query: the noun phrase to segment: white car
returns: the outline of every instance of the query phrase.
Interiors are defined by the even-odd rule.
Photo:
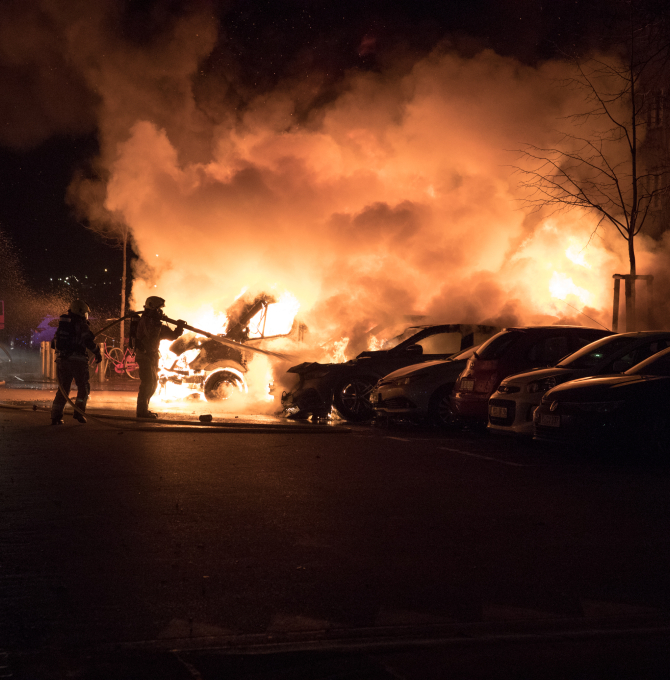
[[[533,436],[533,415],[545,392],[559,384],[579,378],[607,374],[620,373],[659,351],[670,346],[670,331],[642,331],[607,336],[585,346],[561,360],[556,366],[513,375],[503,380],[488,402],[488,428],[491,432]]]
[[[430,420],[440,426],[447,427],[454,423],[454,419],[449,397],[456,380],[479,345],[461,351],[445,360],[433,361],[407,366],[392,372],[381,379],[370,393],[370,401],[377,418],[423,420]]]

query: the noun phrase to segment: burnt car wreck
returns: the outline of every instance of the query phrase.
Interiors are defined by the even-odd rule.
[[[158,381],[164,386],[169,382],[184,386],[197,392],[202,392],[208,401],[220,401],[228,399],[233,393],[247,391],[244,375],[248,370],[248,364],[253,355],[237,348],[224,345],[212,338],[204,338],[196,333],[186,333],[171,344],[169,349],[177,357],[171,366],[163,368]],[[226,310],[228,321],[226,332],[216,336],[244,344],[249,344],[271,338],[285,337],[291,334],[279,335],[265,335],[268,307],[277,301],[273,296],[261,294],[251,301],[243,299],[238,300]],[[255,319],[254,337],[250,337],[252,333],[251,322]],[[192,350],[196,350],[195,357]]]
[[[393,371],[410,365],[431,361],[447,359],[454,354],[486,339],[498,331],[498,327],[469,324],[445,324],[429,326],[410,326],[403,333],[387,343],[388,349],[361,352],[356,358],[344,363],[329,363],[305,362],[291,368],[287,371],[298,376],[298,383],[291,391],[282,393],[283,414],[292,419],[327,418],[334,407],[344,419],[360,422],[371,419],[375,415],[368,396],[380,379]]]

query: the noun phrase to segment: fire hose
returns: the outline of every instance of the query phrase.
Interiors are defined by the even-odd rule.
[[[282,431],[289,432],[336,432],[347,433],[352,431],[346,428],[314,427],[296,426],[258,426],[245,428],[228,424],[206,423],[194,423],[161,419],[153,419],[149,421],[142,418],[106,416],[96,416],[89,413],[88,417],[103,423],[109,427],[122,428],[122,427],[105,421],[110,418],[170,425],[169,431],[184,431],[183,425],[188,425],[187,431],[193,431],[193,427],[200,431],[252,432]],[[223,338],[186,324],[180,324],[184,328],[227,346],[285,360],[292,359],[290,355],[248,346],[242,343]],[[82,416],[86,416],[86,412],[76,406],[64,389],[56,372],[56,380],[59,390],[74,410]],[[138,313],[134,312],[114,320],[94,334],[94,339],[110,328],[124,320],[138,316]],[[160,320],[169,323],[178,325],[177,321],[164,316]],[[165,428],[153,428],[149,427],[142,430],[159,431],[165,431]],[[18,407],[5,406],[11,408]]]

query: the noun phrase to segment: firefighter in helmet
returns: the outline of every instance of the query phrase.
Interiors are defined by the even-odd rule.
[[[87,350],[91,351],[95,357],[96,363],[100,363],[102,359],[101,352],[94,340],[94,336],[90,329],[88,319],[90,310],[87,304],[81,300],[75,300],[70,306],[68,312],[60,316],[58,327],[50,347],[56,350],[57,377],[59,388],[53,402],[51,412],[52,425],[63,425],[63,412],[73,380],[78,388],[75,403],[78,410],[74,411],[73,418],[81,423],[86,423],[84,413],[90,390]]]
[[[184,326],[186,322],[179,320],[174,331],[162,323],[163,314],[162,309],[165,305],[165,299],[155,296],[151,296],[146,299],[143,312],[140,317],[137,327],[135,340],[136,358],[139,368],[140,383],[137,401],[137,409],[136,414],[138,418],[157,418],[156,414],[149,411],[149,402],[156,390],[158,383],[159,353],[159,344],[162,339],[175,340],[183,334]]]

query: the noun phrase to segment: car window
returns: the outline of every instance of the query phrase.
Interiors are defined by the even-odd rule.
[[[567,337],[562,334],[560,335],[550,336],[543,338],[532,345],[528,351],[527,358],[530,364],[538,366],[552,365],[556,364],[559,360],[567,354],[569,350]]]
[[[653,342],[637,347],[618,359],[617,361],[625,362],[627,364],[627,368],[630,368],[652,356],[659,351],[668,347],[668,343],[664,340],[658,340]],[[619,371],[623,370],[621,367]]]
[[[670,376],[670,350],[666,350],[659,353],[655,354],[628,370],[625,373],[629,375],[647,375]]]
[[[423,354],[452,354],[460,350],[462,335],[457,332],[443,332],[429,336],[417,341],[415,344],[420,345],[423,349]]]
[[[585,369],[592,368],[599,365],[609,357],[617,354],[635,342],[635,338],[625,337],[608,336],[590,344],[571,354],[560,362],[561,367],[576,369]]]
[[[493,360],[498,359],[523,335],[522,331],[503,331],[486,341],[477,352],[477,356],[484,360]]]
[[[386,350],[392,349],[413,336],[418,334],[424,330],[424,328],[415,326],[407,328],[399,335],[382,341],[381,345],[381,349]]]

